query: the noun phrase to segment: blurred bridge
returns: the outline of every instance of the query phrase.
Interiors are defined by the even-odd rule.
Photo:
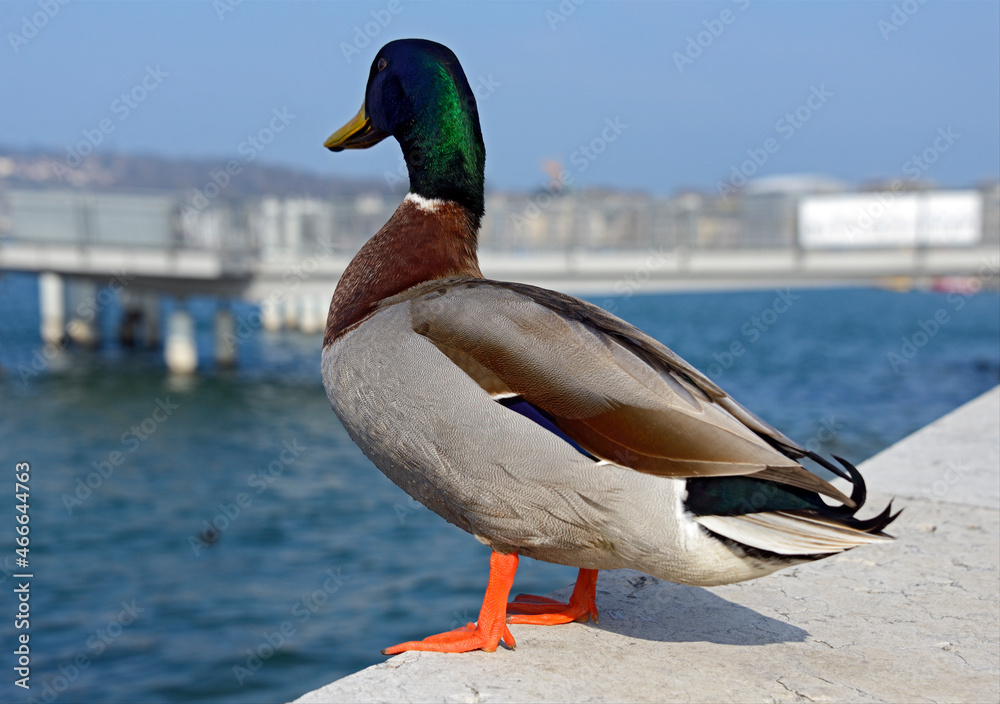
[[[941,277],[959,277],[958,286],[995,282],[1000,263],[1000,189],[994,186],[980,191],[852,194],[782,189],[752,191],[739,198],[715,199],[692,193],[666,198],[616,192],[566,194],[546,191],[523,195],[491,194],[480,240],[482,270],[490,278],[514,280],[581,293],[623,295],[654,291],[855,284],[930,285]],[[39,272],[43,340],[60,346],[67,337],[84,345],[98,342],[94,301],[101,295],[118,297],[124,309],[123,333],[156,345],[160,339],[159,297],[171,295],[181,303],[167,321],[165,353],[171,369],[192,372],[197,362],[192,321],[182,302],[192,294],[259,303],[263,328],[294,326],[310,334],[322,330],[334,285],[359,246],[385,223],[403,195],[326,199],[205,200],[197,205],[174,193],[107,193],[11,189],[0,193],[0,271]],[[224,304],[216,314],[216,357],[221,364],[232,364],[236,346],[219,343],[235,331],[232,315]]]

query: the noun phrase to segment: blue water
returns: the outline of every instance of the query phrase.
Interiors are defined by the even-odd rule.
[[[159,351],[124,351],[109,343],[96,352],[73,350],[64,358],[39,363],[37,281],[26,275],[0,277],[0,467],[9,479],[0,488],[0,564],[14,568],[13,464],[31,462],[31,696],[40,701],[281,702],[383,659],[378,649],[475,620],[485,586],[489,552],[475,540],[411,501],[379,473],[350,442],[327,404],[318,373],[320,337],[256,331],[240,347],[240,367],[231,371],[215,370],[207,351],[196,379],[174,381],[163,372]],[[994,293],[964,296],[857,289],[687,294],[592,299],[667,343],[753,410],[800,441],[858,462],[1000,382],[1000,298]],[[14,579],[0,572],[0,693],[3,701],[24,701],[28,693],[13,686]],[[523,560],[517,591],[544,593],[573,581],[573,569]],[[211,300],[191,304],[208,350]],[[222,528],[209,545],[199,542],[208,521]],[[120,313],[110,305],[103,325],[110,334]],[[237,317],[250,314],[249,306],[236,306]]]

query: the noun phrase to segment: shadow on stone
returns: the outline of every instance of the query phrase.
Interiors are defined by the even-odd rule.
[[[597,591],[597,605],[600,612],[600,625],[589,623],[589,627],[645,640],[667,642],[705,642],[718,644],[750,646],[805,641],[808,634],[805,630],[761,614],[747,607],[727,601],[706,589],[668,582],[630,570],[620,570],[613,572],[602,572]],[[568,598],[570,589],[558,591],[557,598]]]

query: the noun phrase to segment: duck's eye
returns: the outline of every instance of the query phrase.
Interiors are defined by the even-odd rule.
[[[385,58],[380,58],[378,61],[377,65],[378,71],[381,71],[385,69],[387,65],[387,62]]]

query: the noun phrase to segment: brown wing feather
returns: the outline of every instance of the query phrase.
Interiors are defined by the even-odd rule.
[[[792,456],[802,457],[807,451],[736,403],[725,392],[661,343],[599,308],[569,296],[522,284],[454,278],[419,287],[409,294],[413,329],[433,342],[492,395],[514,392],[548,413],[556,425],[589,452],[602,459],[646,473],[677,477],[753,475],[815,491],[852,506],[850,498],[800,465]]]

